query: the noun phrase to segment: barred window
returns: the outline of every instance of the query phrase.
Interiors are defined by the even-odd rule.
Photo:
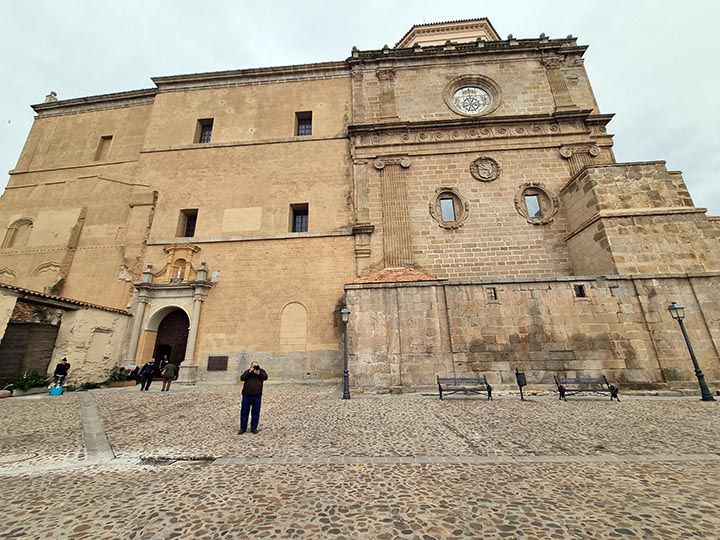
[[[210,119],[199,119],[197,123],[196,133],[195,140],[196,143],[209,143],[211,142],[213,126],[214,121],[211,117]]]
[[[312,135],[312,114],[311,110],[306,112],[296,112],[296,136],[308,136]]]
[[[308,232],[309,214],[309,210],[307,202],[302,204],[291,204],[291,232]]]

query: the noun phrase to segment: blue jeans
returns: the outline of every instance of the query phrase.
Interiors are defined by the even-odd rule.
[[[247,430],[248,418],[249,414],[251,417],[251,430],[255,430],[258,428],[262,396],[257,396],[243,395],[242,397],[240,417],[241,417],[240,428],[243,431]]]

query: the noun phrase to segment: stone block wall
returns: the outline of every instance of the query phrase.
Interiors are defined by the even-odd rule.
[[[669,302],[678,301],[687,307],[686,325],[707,380],[720,382],[720,286],[720,275],[695,277],[595,278],[561,278],[544,281],[475,281],[438,284],[371,284],[346,286],[348,307],[351,311],[350,334],[351,381],[357,387],[433,387],[436,375],[486,374],[492,383],[514,385],[514,368],[527,372],[529,384],[552,384],[553,374],[605,376],[622,387],[661,387],[667,384],[693,383],[693,369],[677,324],[666,310]],[[583,285],[585,297],[579,297],[575,287]]]
[[[713,222],[704,215],[705,209],[695,207],[680,174],[666,171],[664,162],[648,162],[591,166],[578,173],[562,190],[561,198],[568,225],[567,243],[574,274],[648,274],[682,272],[714,272],[720,270],[720,236]]]

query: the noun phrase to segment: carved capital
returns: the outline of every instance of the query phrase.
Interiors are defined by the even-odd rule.
[[[409,168],[412,162],[406,157],[393,157],[385,158],[377,159],[374,162],[374,167],[379,170],[383,169],[388,165],[398,165],[403,168]]]
[[[379,80],[384,81],[393,81],[395,78],[395,68],[378,68],[376,71],[376,75]]]
[[[556,68],[560,68],[563,64],[563,58],[560,56],[551,56],[549,57],[545,57],[541,59],[541,62],[544,67],[549,69]]]
[[[567,145],[560,147],[559,152],[561,156],[567,159],[571,158],[574,154],[588,154],[593,157],[596,157],[600,152],[599,146],[592,144],[577,144],[573,145]]]
[[[352,79],[355,81],[361,82],[363,79],[364,75],[362,71],[358,69],[352,71]]]

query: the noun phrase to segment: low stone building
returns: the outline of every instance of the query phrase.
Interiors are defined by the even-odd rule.
[[[582,61],[587,48],[574,38],[501,39],[487,19],[416,25],[392,48],[356,50],[344,61],[152,78],[155,88],[61,101],[53,94],[35,107],[36,120],[0,203],[0,225],[7,229],[0,253],[0,282],[131,311],[133,318],[123,336],[127,363],[165,357],[179,365],[181,381],[235,381],[247,362],[257,360],[278,380],[333,380],[341,375],[343,324],[337,311],[346,302],[351,312],[348,325],[352,382],[360,388],[432,386],[435,374],[484,373],[494,382],[510,382],[515,367],[527,372],[531,382],[550,382],[553,372],[603,374],[614,381],[648,387],[693,379],[682,339],[665,308],[672,299],[687,304],[690,330],[707,378],[720,382],[720,292],[720,222],[694,206],[680,173],[667,170],[663,162],[616,164],[607,127],[613,115],[600,112]]]

